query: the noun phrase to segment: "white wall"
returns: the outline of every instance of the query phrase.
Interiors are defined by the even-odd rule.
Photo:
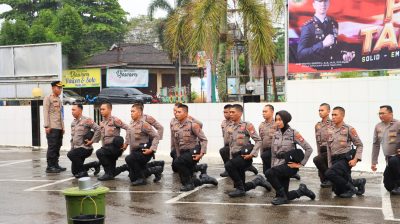
[[[31,106],[0,106],[0,145],[26,146],[32,146],[32,136],[31,113]]]
[[[287,81],[287,96],[288,102],[282,103],[272,103],[276,111],[284,109],[289,111],[293,117],[291,126],[299,131],[315,150],[314,124],[320,119],[318,115],[318,106],[325,101],[333,106],[343,106],[346,110],[345,122],[355,127],[364,144],[363,160],[355,169],[369,171],[371,158],[372,138],[374,126],[379,122],[378,113],[380,105],[387,104],[392,105],[397,118],[400,110],[400,77],[380,77],[374,78],[339,79],[335,80],[315,80]],[[31,145],[31,134],[30,107],[0,107],[0,117],[2,124],[0,128],[0,145]],[[204,124],[203,130],[208,138],[208,153],[204,158],[204,162],[221,162],[218,151],[222,144],[222,136],[220,128],[220,124],[223,119],[222,109],[225,104],[214,104],[189,104],[189,114],[201,120]],[[145,113],[153,116],[165,127],[164,138],[160,143],[158,154],[160,158],[167,158],[170,150],[170,136],[169,123],[172,117],[173,104],[154,104],[145,106]],[[246,103],[245,108],[245,120],[252,122],[257,128],[262,120],[262,108],[267,103]],[[128,123],[130,119],[130,105],[113,105],[113,114]],[[69,149],[70,131],[70,125],[72,118],[70,106],[65,106],[65,116],[66,132],[64,136],[64,149]],[[93,117],[93,106],[84,106],[84,115]],[[42,128],[41,139],[42,147],[46,148],[47,142]],[[384,160],[381,155],[378,167],[381,172],[384,167]],[[306,166],[313,166],[311,159]],[[94,148],[100,148],[99,143]],[[123,130],[121,135],[126,136]],[[255,162],[260,162],[259,157]]]

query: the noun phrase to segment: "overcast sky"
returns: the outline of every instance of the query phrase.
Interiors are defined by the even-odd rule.
[[[147,11],[148,7],[153,0],[119,0],[119,2],[123,9],[129,13],[128,18],[135,17],[139,15],[147,15]],[[158,10],[156,13],[156,17],[161,17],[165,15],[164,11]],[[9,9],[9,7],[4,5],[0,5],[0,13],[4,11]],[[173,6],[174,4],[174,0],[166,0]]]

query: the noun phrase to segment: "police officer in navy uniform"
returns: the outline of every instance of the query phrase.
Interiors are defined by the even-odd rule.
[[[313,5],[315,12],[314,16],[302,26],[299,43],[297,49],[297,57],[300,63],[314,62],[329,62],[334,63],[338,61],[349,63],[355,56],[354,51],[344,51],[338,43],[337,36],[338,38],[338,23],[332,18],[327,16],[327,12],[330,4],[330,0],[314,0]],[[329,70],[334,68],[334,64],[324,65],[321,63],[311,64],[309,66],[319,69]]]

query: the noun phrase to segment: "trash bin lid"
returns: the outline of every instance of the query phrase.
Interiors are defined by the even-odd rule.
[[[95,196],[109,192],[110,189],[106,187],[98,187],[94,189],[86,190],[79,190],[79,187],[75,187],[71,188],[65,189],[64,188],[63,193],[66,196]]]

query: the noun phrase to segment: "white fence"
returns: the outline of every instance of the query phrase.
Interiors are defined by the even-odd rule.
[[[273,103],[276,111],[284,109],[292,113],[293,118],[290,124],[293,128],[297,129],[315,150],[314,124],[320,119],[318,115],[318,108],[321,103],[325,102],[333,106],[343,106],[346,110],[345,122],[355,127],[364,144],[363,161],[357,166],[356,170],[370,171],[373,128],[380,121],[377,114],[381,105],[387,104],[392,105],[395,117],[399,117],[400,105],[400,77],[380,77],[376,78],[364,78],[329,80],[313,80],[287,81],[287,96],[288,102],[282,103]],[[31,124],[29,107],[0,107],[0,118],[2,122],[0,129],[0,145],[6,145],[27,146],[31,145]],[[224,104],[189,104],[189,114],[201,120],[204,124],[203,130],[208,138],[208,153],[204,158],[204,162],[221,162],[218,151],[222,144],[222,136],[220,126],[223,116],[222,112]],[[165,127],[164,138],[160,143],[158,155],[164,159],[168,156],[170,148],[170,136],[169,123],[172,117],[173,104],[154,104],[145,106],[145,113],[153,116]],[[262,120],[261,112],[265,103],[245,103],[245,120],[252,122],[257,128]],[[126,122],[130,122],[130,105],[114,105],[113,114]],[[65,115],[66,132],[64,136],[64,149],[69,149],[70,130],[69,126],[72,120],[71,107],[65,106]],[[84,115],[93,116],[93,106],[85,106]],[[41,139],[42,147],[46,149],[46,139],[42,128]],[[384,167],[384,160],[381,155],[378,167],[381,172]],[[306,166],[313,166],[311,159]],[[259,157],[255,162],[260,162]],[[94,147],[99,148],[98,144]]]

